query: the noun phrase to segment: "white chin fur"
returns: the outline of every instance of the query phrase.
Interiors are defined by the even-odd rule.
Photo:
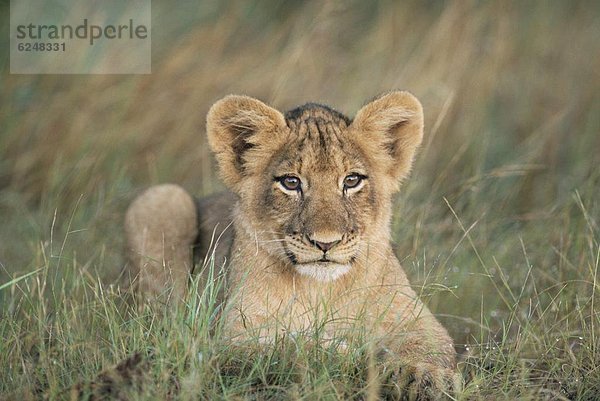
[[[319,281],[328,282],[333,281],[345,274],[350,270],[351,266],[350,264],[344,264],[330,263],[326,265],[314,263],[315,264],[299,264],[295,265],[296,270],[302,275],[306,276],[311,277]]]

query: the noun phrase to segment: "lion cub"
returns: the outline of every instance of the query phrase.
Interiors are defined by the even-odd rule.
[[[217,159],[223,180],[231,191],[197,202],[179,186],[165,185],[150,188],[133,202],[126,215],[126,233],[132,257],[132,275],[136,276],[139,290],[153,298],[168,292],[176,297],[184,296],[192,266],[192,249],[196,245],[202,255],[215,254],[216,263],[225,266],[230,296],[225,299],[230,311],[225,317],[228,334],[237,339],[256,338],[267,341],[283,331],[295,335],[309,332],[325,309],[328,323],[320,327],[326,338],[350,338],[360,330],[375,344],[383,359],[401,361],[404,373],[409,371],[411,385],[437,399],[457,384],[453,343],[446,331],[414,293],[390,245],[390,229],[392,197],[410,170],[414,154],[423,137],[423,114],[420,102],[410,93],[397,91],[383,95],[361,108],[353,120],[325,106],[309,103],[284,114],[258,100],[244,96],[228,96],[213,105],[206,118],[209,144]],[[218,253],[209,252],[209,245],[215,236],[215,226],[217,235],[224,231]],[[222,231],[233,221],[232,228]]]

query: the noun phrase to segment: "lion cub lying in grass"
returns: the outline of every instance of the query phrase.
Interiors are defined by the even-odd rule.
[[[420,102],[408,92],[391,92],[376,99],[359,110],[353,120],[325,106],[308,104],[283,114],[258,100],[243,96],[228,96],[213,105],[207,116],[207,131],[210,146],[217,159],[223,179],[232,192],[217,195],[197,202],[179,186],[165,185],[150,188],[133,202],[126,215],[126,231],[138,289],[152,299],[167,293],[178,298],[184,295],[191,270],[193,246],[198,246],[202,255],[208,254],[214,230],[234,224],[222,237],[220,247],[228,252],[217,253],[216,264],[225,264],[228,290],[235,288],[235,295],[225,299],[230,311],[225,318],[228,335],[239,340],[257,337],[267,342],[283,332],[294,335],[310,332],[319,311],[327,310],[328,320],[322,328],[325,338],[350,338],[360,331],[373,342],[384,364],[392,361],[401,363],[403,373],[409,372],[408,392],[427,398],[442,397],[458,385],[453,344],[447,332],[416,296],[390,245],[391,199],[410,170],[414,154],[423,137],[423,114]]]

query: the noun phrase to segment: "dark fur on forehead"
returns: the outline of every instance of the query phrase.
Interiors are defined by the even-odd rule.
[[[288,126],[293,125],[292,123],[298,123],[311,118],[316,118],[329,119],[337,123],[342,122],[344,126],[349,126],[352,120],[341,113],[325,105],[314,103],[307,103],[307,104],[297,107],[285,113],[285,119]]]

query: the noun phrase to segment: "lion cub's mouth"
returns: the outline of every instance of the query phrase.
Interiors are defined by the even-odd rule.
[[[352,264],[356,258],[354,256],[340,255],[330,255],[329,253],[325,253],[319,256],[317,255],[308,255],[291,251],[290,249],[285,249],[285,253],[293,265],[309,265],[316,264],[324,266],[335,265],[341,265]]]
[[[315,255],[300,255],[288,249],[286,253],[293,267],[300,275],[312,278],[324,282],[331,282],[344,275],[351,270],[354,257],[345,258],[341,257],[338,260],[334,255],[324,254],[319,256]]]

